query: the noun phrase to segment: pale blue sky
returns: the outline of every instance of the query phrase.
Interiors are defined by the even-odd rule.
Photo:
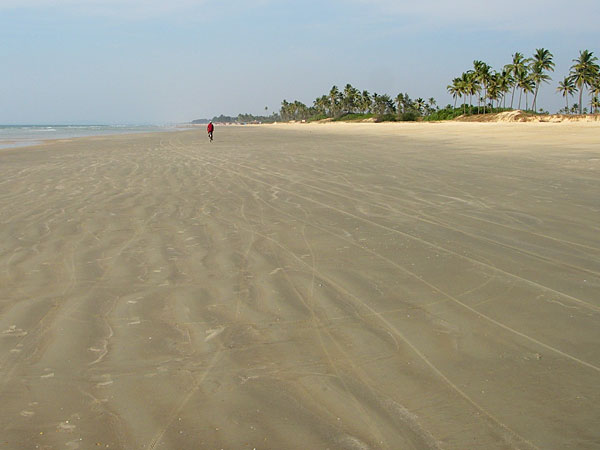
[[[579,50],[588,49],[600,57],[600,0],[507,0],[503,2],[483,0],[425,0],[409,2],[398,0],[210,1],[198,0],[0,0],[0,61],[0,123],[152,123],[183,122],[198,118],[245,112],[257,114],[278,109],[282,100],[299,100],[309,104],[335,84],[341,87],[349,81],[358,89],[393,95],[405,91],[412,97],[435,97],[440,105],[452,102],[445,90],[451,79],[471,67],[473,59],[481,59],[499,70],[516,50],[531,55],[536,48],[545,47],[554,54],[557,65],[551,84],[541,88],[539,106],[554,111],[563,106],[563,99],[555,93],[557,81],[566,75]]]

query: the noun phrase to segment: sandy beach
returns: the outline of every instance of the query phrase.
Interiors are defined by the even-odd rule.
[[[211,145],[204,130],[83,138],[0,152],[0,449],[507,449],[599,449],[600,439],[600,122],[588,123],[290,124],[217,128]]]

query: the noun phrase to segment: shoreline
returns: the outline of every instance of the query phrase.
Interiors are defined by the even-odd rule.
[[[329,134],[382,135],[400,134],[417,139],[438,139],[437,132],[432,135],[427,131],[446,131],[450,137],[466,142],[470,139],[492,137],[496,140],[508,142],[520,134],[528,136],[539,131],[538,143],[551,142],[557,137],[564,137],[565,132],[576,130],[578,134],[570,136],[572,142],[583,141],[588,143],[600,129],[600,120],[583,120],[568,120],[558,121],[530,120],[526,121],[514,120],[468,120],[385,122],[330,121],[308,122],[303,123],[298,121],[255,124],[216,124],[216,129],[241,128],[270,128],[284,130],[322,131]],[[171,129],[125,133],[105,134],[59,138],[42,139],[29,142],[24,142],[14,139],[0,140],[0,152],[37,148],[69,142],[82,142],[99,139],[151,135],[163,133],[203,133],[203,127],[195,126],[182,126]]]
[[[68,125],[0,125],[0,150],[34,147],[48,144],[48,143],[60,141],[66,142],[75,139],[81,139],[107,136],[133,135],[150,133],[173,132],[182,131],[186,129],[179,126],[168,127],[136,126]],[[2,135],[7,131],[12,132],[24,130],[22,135]]]

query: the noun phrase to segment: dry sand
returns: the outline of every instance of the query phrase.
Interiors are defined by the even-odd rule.
[[[203,131],[78,139],[31,148],[0,151],[0,449],[405,449],[600,448],[600,124],[343,124],[217,128],[215,143],[209,144]]]

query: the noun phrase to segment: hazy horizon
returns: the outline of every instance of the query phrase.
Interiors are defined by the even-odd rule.
[[[259,0],[251,3],[237,1],[215,4],[206,1],[174,0],[167,5],[155,0],[90,0],[84,4],[70,0],[5,0],[0,3],[1,34],[5,43],[0,50],[6,69],[0,75],[0,124],[168,124],[242,113],[263,114],[278,111],[282,100],[299,100],[310,105],[316,97],[328,92],[332,85],[343,87],[347,82],[360,89],[394,96],[404,91],[412,97],[435,98],[440,106],[453,102],[445,88],[454,77],[471,68],[473,59],[483,60],[497,70],[509,61],[516,50],[529,56],[540,46],[553,52],[557,67],[550,83],[541,87],[538,105],[552,113],[564,106],[564,99],[555,92],[558,81],[564,77],[580,50],[587,49],[598,55],[600,3],[588,0],[574,0],[567,7],[555,0],[522,2],[508,0],[501,4],[485,4],[471,0],[460,0],[451,4],[437,0],[419,4],[386,0],[333,0],[328,2]]]

